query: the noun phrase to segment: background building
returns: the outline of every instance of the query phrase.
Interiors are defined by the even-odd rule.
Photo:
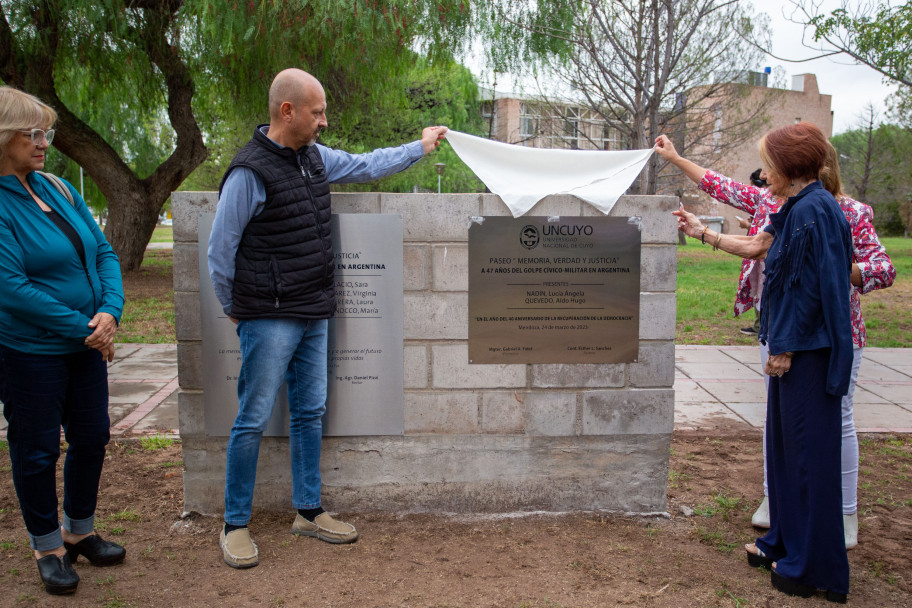
[[[767,131],[802,121],[811,122],[820,128],[828,139],[832,136],[833,118],[831,107],[832,95],[820,94],[815,74],[800,74],[792,77],[791,89],[769,88],[761,81],[757,84],[750,84],[740,104],[710,104],[702,114],[714,122],[714,130],[698,142],[689,142],[682,154],[707,168],[715,170],[741,182],[748,183],[750,174],[763,166],[756,143]],[[666,170],[665,191],[674,191],[682,196],[689,210],[699,215],[724,217],[723,232],[740,232],[735,216],[745,214],[726,205],[717,203],[671,167]],[[751,126],[751,134],[737,145],[726,146],[727,127],[740,120],[741,108],[750,109],[764,104],[764,119]],[[680,150],[681,135],[672,139]],[[721,152],[713,154],[715,147]]]

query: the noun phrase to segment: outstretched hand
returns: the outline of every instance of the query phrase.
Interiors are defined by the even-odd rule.
[[[421,142],[425,154],[427,154],[436,148],[444,138],[449,128],[445,126],[432,126],[426,128],[422,131]]]
[[[663,134],[655,139],[655,149],[656,153],[666,160],[671,162],[678,158],[679,155],[670,139],[665,135]]]
[[[698,218],[694,214],[689,212],[684,209],[683,204],[681,204],[678,210],[672,211],[672,214],[678,217],[678,230],[693,238],[699,238],[705,228]]]

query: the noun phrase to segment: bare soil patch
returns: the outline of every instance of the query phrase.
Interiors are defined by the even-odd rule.
[[[632,517],[593,513],[525,515],[521,517],[370,513],[342,514],[359,528],[362,538],[354,545],[336,546],[289,534],[293,514],[256,512],[251,529],[260,550],[260,566],[249,570],[234,570],[223,564],[217,542],[219,519],[194,515],[182,520],[181,445],[148,452],[132,439],[111,444],[102,483],[97,519],[102,534],[125,544],[129,552],[125,564],[101,570],[81,560],[76,564],[82,580],[74,597],[57,598],[46,595],[40,584],[12,487],[8,453],[0,456],[0,606],[201,607],[261,606],[582,608],[612,606],[825,606],[823,596],[807,600],[786,597],[771,589],[768,573],[747,567],[742,545],[757,536],[748,519],[762,497],[760,434],[722,437],[676,433],[672,442],[668,497],[669,517]],[[863,439],[860,490],[860,545],[849,553],[852,591],[848,601],[855,606],[912,606],[912,446],[911,439],[874,436]]]

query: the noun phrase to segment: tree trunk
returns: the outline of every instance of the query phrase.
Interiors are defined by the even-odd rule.
[[[55,85],[55,63],[59,40],[59,21],[68,17],[49,2],[39,2],[40,6],[33,14],[33,24],[43,42],[26,50],[17,44],[5,15],[0,10],[0,76],[6,83],[33,94],[55,109],[58,115],[56,147],[85,169],[107,200],[109,212],[106,237],[118,255],[122,271],[135,270],[141,265],[146,247],[154,230],[160,210],[170,195],[194,169],[204,161],[208,153],[191,107],[195,88],[189,70],[167,38],[168,25],[181,5],[179,0],[168,2],[142,4],[143,18],[135,29],[128,28],[127,38],[159,69],[167,91],[167,109],[171,125],[175,130],[177,144],[171,155],[148,177],[140,179],[109,144],[67,107],[59,97]]]
[[[132,190],[127,187],[117,186],[104,192],[109,202],[109,220],[105,230],[105,236],[119,257],[123,271],[138,269],[143,260],[146,246],[150,240],[165,200],[155,200],[142,190]]]

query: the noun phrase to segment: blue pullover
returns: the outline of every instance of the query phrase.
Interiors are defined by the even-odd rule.
[[[119,323],[123,308],[124,299],[119,260],[97,225],[83,200],[70,184],[66,184],[76,202],[74,206],[47,180],[33,171],[27,175],[28,183],[37,195],[75,229],[85,249],[86,265],[84,266],[73,244],[39,207],[15,175],[0,176],[0,344],[11,349],[34,354],[65,354],[88,349],[84,341],[94,330],[87,325],[97,312],[111,313]]]

